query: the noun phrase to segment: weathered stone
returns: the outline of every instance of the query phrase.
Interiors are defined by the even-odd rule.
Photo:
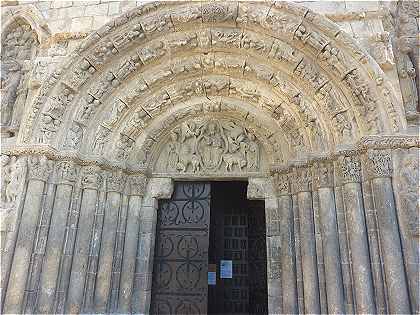
[[[159,200],[172,198],[175,180],[248,180],[248,199],[265,200],[269,313],[419,313],[418,248],[418,101],[418,2],[403,1],[380,8],[377,3],[241,2],[162,2],[92,1],[7,1],[1,5],[2,28],[1,196],[2,313],[150,313],[156,225]]]

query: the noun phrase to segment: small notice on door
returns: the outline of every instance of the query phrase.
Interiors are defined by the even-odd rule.
[[[232,278],[232,261],[230,260],[221,260],[220,263],[220,278]]]
[[[210,271],[208,273],[208,285],[216,285],[216,272]]]

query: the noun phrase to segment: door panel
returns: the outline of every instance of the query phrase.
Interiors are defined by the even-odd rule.
[[[210,210],[210,184],[197,182],[180,182],[175,185],[173,197],[169,200],[163,200],[159,202],[158,219],[156,237],[153,277],[151,314],[207,314],[207,281]]]

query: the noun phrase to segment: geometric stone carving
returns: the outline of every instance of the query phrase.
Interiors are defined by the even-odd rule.
[[[157,164],[157,170],[161,172],[174,173],[229,173],[256,172],[260,170],[261,166],[261,148],[254,134],[249,131],[235,122],[230,120],[209,118],[196,118],[182,123],[170,132]]]

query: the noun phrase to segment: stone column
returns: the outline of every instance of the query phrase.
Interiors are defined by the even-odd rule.
[[[153,261],[155,236],[157,218],[158,200],[171,198],[173,190],[173,184],[171,178],[154,178],[149,181],[146,193],[142,204],[137,251],[132,298],[132,307],[131,312],[138,314],[148,314],[150,309]]]
[[[376,313],[375,299],[373,291],[373,287],[369,252],[365,220],[364,207],[361,186],[361,170],[360,161],[357,156],[344,156],[340,158],[340,168],[343,185],[343,196],[346,214],[348,232],[353,272],[353,282],[355,295],[356,313],[366,313],[371,314]]]
[[[0,222],[1,230],[1,301],[1,311],[3,308],[7,288],[15,246],[18,234],[19,223],[21,218],[25,197],[26,186],[27,156],[14,157],[16,156],[1,155],[1,161],[2,172],[1,181],[1,197],[2,201],[1,210],[1,218]],[[5,174],[9,175],[9,181]]]
[[[354,312],[353,286],[352,281],[352,275],[351,260],[349,256],[349,244],[345,212],[341,183],[336,180],[336,185],[334,189],[335,197],[335,201],[337,216],[338,233],[340,249],[341,264],[343,281],[346,314],[353,314]],[[337,179],[340,177],[336,177]]]
[[[132,298],[133,284],[135,270],[136,256],[139,233],[140,217],[142,198],[145,192],[146,184],[146,177],[142,175],[133,175],[128,178],[127,185],[127,189],[129,196],[128,206],[127,223],[125,237],[122,272],[120,284],[118,309],[120,313],[130,313],[131,309],[130,307]]]
[[[304,301],[305,313],[320,313],[319,283],[317,270],[318,270],[316,255],[316,246],[314,222],[314,216],[312,204],[311,183],[311,173],[309,168],[305,166],[296,167],[293,175],[294,185],[294,189],[297,194],[298,209],[299,213],[300,229],[301,255],[301,259],[303,275],[303,283]]]
[[[23,312],[23,302],[26,286],[31,258],[40,214],[41,211],[45,184],[47,181],[52,170],[52,162],[47,160],[46,156],[31,156],[28,160],[28,184],[17,238],[15,248],[5,300],[4,304],[3,313],[12,313],[17,314]]]
[[[54,294],[56,290],[60,263],[61,252],[64,240],[65,234],[66,221],[70,207],[73,189],[73,185],[77,178],[77,170],[73,163],[65,161],[57,163],[55,171],[55,180],[57,185],[49,230],[45,256],[43,261],[42,270],[39,287],[39,291],[37,313],[54,313],[53,304],[54,298]]]
[[[280,263],[282,272],[281,275],[282,295],[283,299],[282,312],[288,314],[298,314],[298,309],[296,269],[296,260],[294,241],[294,218],[292,206],[292,201],[289,178],[288,174],[280,173],[276,175],[276,185],[278,197],[278,216],[279,224],[278,228],[280,233],[281,242],[280,249]]]
[[[392,179],[396,204],[400,235],[402,243],[403,257],[405,264],[409,289],[411,300],[412,313],[416,314],[420,314],[420,289],[419,268],[420,264],[419,255],[419,245],[418,247],[420,233],[419,206],[419,172],[418,168],[420,156],[420,150],[417,146],[409,149],[394,149],[392,153],[393,170],[394,170]]]
[[[91,237],[94,220],[94,216],[96,211],[98,194],[98,190],[102,183],[102,179],[99,173],[99,168],[95,167],[87,167],[83,169],[82,182],[82,187],[83,187],[81,204],[79,209],[80,213],[78,217],[76,241],[75,245],[70,278],[65,308],[65,313],[81,313],[82,305],[84,298],[84,293],[85,283],[89,254]]]
[[[371,261],[373,282],[375,290],[374,291],[376,298],[376,304],[377,312],[381,314],[385,314],[389,312],[386,303],[385,291],[383,273],[383,262],[381,259],[380,247],[379,242],[376,213],[374,206],[371,186],[371,182],[364,176],[362,184],[362,188],[365,210],[366,222],[370,253]]]
[[[340,260],[340,249],[337,226],[337,222],[335,200],[333,186],[333,165],[326,162],[321,162],[314,166],[315,180],[318,192],[319,200],[319,209],[321,228],[323,255],[326,276],[325,279],[326,283],[327,303],[328,313],[340,314],[345,313],[344,302],[344,292]]]
[[[118,227],[118,220],[121,210],[121,193],[124,188],[125,182],[125,178],[121,171],[108,174],[106,187],[107,193],[105,207],[105,213],[102,237],[101,239],[98,271],[96,279],[94,300],[95,308],[95,312],[100,313],[107,313],[107,304],[110,294],[112,270],[117,227]]]
[[[390,152],[383,150],[370,150],[367,155],[367,162],[372,183],[373,199],[378,221],[380,240],[383,256],[385,277],[388,302],[389,312],[393,314],[407,314],[411,313],[410,304],[404,266],[400,235],[395,205],[394,194],[391,179],[392,169]]]

